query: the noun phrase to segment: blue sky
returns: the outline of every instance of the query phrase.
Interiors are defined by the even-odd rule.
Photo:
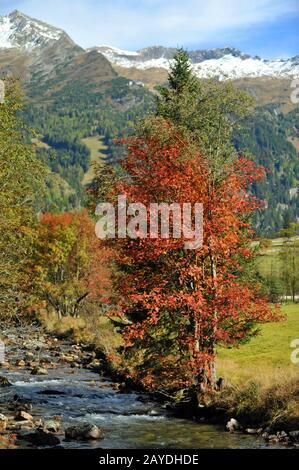
[[[287,57],[299,54],[298,26],[299,22],[299,0],[52,0],[45,2],[38,0],[0,0],[0,15],[6,14],[15,9],[64,29],[80,46],[87,47],[102,44],[108,44],[125,49],[134,50],[152,45],[181,46],[190,49],[195,49],[230,45],[238,48],[245,52],[267,58]]]

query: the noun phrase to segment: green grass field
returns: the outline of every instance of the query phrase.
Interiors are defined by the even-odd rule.
[[[271,275],[277,277],[280,275],[282,267],[282,262],[279,256],[278,257],[279,251],[275,252],[272,252],[268,251],[260,256],[257,260],[257,266],[259,271],[262,276],[266,277]]]
[[[281,273],[282,269],[283,261],[279,255],[286,239],[282,238],[275,239],[269,240],[269,246],[262,250],[261,254],[257,260],[257,265],[258,269],[262,276],[266,277],[271,276],[279,277]]]
[[[291,364],[290,356],[293,350],[290,346],[292,340],[299,338],[299,304],[282,305],[282,312],[286,315],[286,319],[280,322],[261,325],[261,334],[253,339],[249,342],[236,348],[226,349],[221,348],[218,352],[218,373],[233,382],[244,380],[259,379],[265,382],[280,381],[282,377],[294,376],[299,375],[299,364]]]
[[[103,138],[100,136],[96,135],[96,136],[89,137],[82,140],[82,141],[89,149],[91,153],[91,163],[96,162],[100,162],[102,158],[106,156],[105,152],[107,149],[103,142]],[[94,174],[94,169],[92,165],[91,165],[89,169],[85,174],[82,183],[85,186],[91,183],[95,175]]]

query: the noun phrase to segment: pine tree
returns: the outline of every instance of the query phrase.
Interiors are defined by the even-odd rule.
[[[208,160],[210,171],[216,182],[223,174],[224,166],[235,159],[237,154],[232,142],[233,131],[239,128],[243,119],[249,114],[254,102],[250,96],[240,90],[234,88],[232,84],[227,82],[219,82],[213,79],[204,81],[196,78],[192,72],[188,55],[183,49],[179,49],[175,55],[168,77],[168,85],[160,88],[160,95],[157,100],[157,115],[171,121],[181,133],[185,135]]]

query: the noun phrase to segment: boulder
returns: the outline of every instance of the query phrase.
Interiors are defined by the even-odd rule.
[[[10,423],[9,426],[10,431],[26,430],[30,430],[35,427],[34,423],[31,421],[15,421],[17,422]]]
[[[253,428],[248,428],[244,431],[248,434],[254,435],[259,434],[263,431],[262,430],[261,428],[257,429]]]
[[[0,376],[0,388],[3,388],[12,386],[12,385],[6,377],[2,376]]]
[[[70,365],[71,368],[78,368],[76,369],[80,368],[81,368],[81,367],[80,363],[76,362],[72,363]]]
[[[299,442],[299,430],[295,431],[293,431],[289,432],[289,435],[292,440],[292,441]]]
[[[32,369],[31,374],[32,375],[48,375],[48,373],[47,369],[37,366],[36,366]]]
[[[232,418],[227,422],[226,427],[228,431],[234,433],[232,432],[240,431],[242,428],[238,421],[236,419]]]
[[[61,353],[60,356],[60,362],[66,363],[70,363],[76,360],[77,356],[66,355],[63,353]]]
[[[17,360],[16,362],[16,366],[19,367],[25,367],[26,363],[22,358],[21,360]]]
[[[59,431],[60,427],[60,421],[58,420],[50,419],[52,420],[45,421],[43,425],[43,430],[46,431],[54,433],[56,433]]]
[[[34,350],[38,351],[44,348],[45,348],[45,344],[36,340],[32,340],[28,341],[25,341],[23,344],[24,348],[31,350],[31,351]]]
[[[1,367],[4,369],[9,369],[11,368],[11,364],[10,363],[5,361],[6,362],[2,362],[1,365]]]
[[[16,411],[22,411],[27,412],[32,410],[32,403],[30,402],[25,402],[27,401],[23,399],[17,395],[15,395],[12,401],[9,402],[9,410]]]
[[[33,353],[28,351],[27,353],[26,351],[25,359],[28,361],[34,359],[34,355]]]
[[[40,361],[41,364],[45,364],[52,365],[52,362],[50,358],[42,358]]]
[[[40,447],[49,446],[53,447],[59,445],[60,443],[60,439],[52,434],[46,432],[42,430],[37,431],[33,433],[27,434],[21,436],[21,439],[25,440],[36,446]]]
[[[0,414],[0,432],[1,432],[5,431],[7,426],[8,418],[2,414]]]
[[[16,414],[15,419],[17,421],[32,421],[33,419],[33,418],[30,414],[25,411],[20,411]]]
[[[103,430],[92,424],[88,423],[83,423],[67,428],[65,431],[65,436],[67,439],[86,440],[93,440],[102,439],[103,437]]]
[[[288,435],[285,431],[279,431],[281,432],[277,432],[276,437],[277,437],[277,441],[280,442],[288,443],[290,440],[289,436]]]

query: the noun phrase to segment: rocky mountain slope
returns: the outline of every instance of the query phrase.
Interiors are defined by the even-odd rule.
[[[63,39],[74,45],[75,45],[68,35],[62,30],[51,26],[43,22],[25,15],[17,10],[15,10],[7,16],[0,17],[0,49],[17,48],[24,50],[32,51],[35,49],[39,49],[50,46],[54,43]]]
[[[66,62],[85,51],[70,38],[65,31],[28,16],[16,10],[6,16],[0,17],[0,64],[8,62],[21,65],[20,56],[31,57],[30,63],[37,69],[36,73],[41,73],[41,64],[47,57],[45,71],[49,72],[50,65]],[[299,55],[289,59],[266,60],[257,56],[253,57],[232,47],[190,51],[189,55],[194,73],[201,78],[217,77],[221,80],[228,79],[258,78],[263,77],[286,79],[299,76]],[[126,51],[107,45],[101,45],[88,50],[87,53],[96,51],[106,58],[112,65],[124,69],[136,69],[141,71],[156,70],[168,70],[176,49],[159,46],[155,46],[142,49],[138,51]]]
[[[87,51],[75,44],[71,38],[62,30],[25,15],[16,10],[10,14],[0,18],[0,68],[2,76],[9,74],[20,77],[27,88],[35,95],[39,93],[43,84],[47,83],[50,93],[52,85],[59,88],[77,79],[90,83],[111,79],[117,76],[110,63],[102,54],[98,54],[94,51]]]

